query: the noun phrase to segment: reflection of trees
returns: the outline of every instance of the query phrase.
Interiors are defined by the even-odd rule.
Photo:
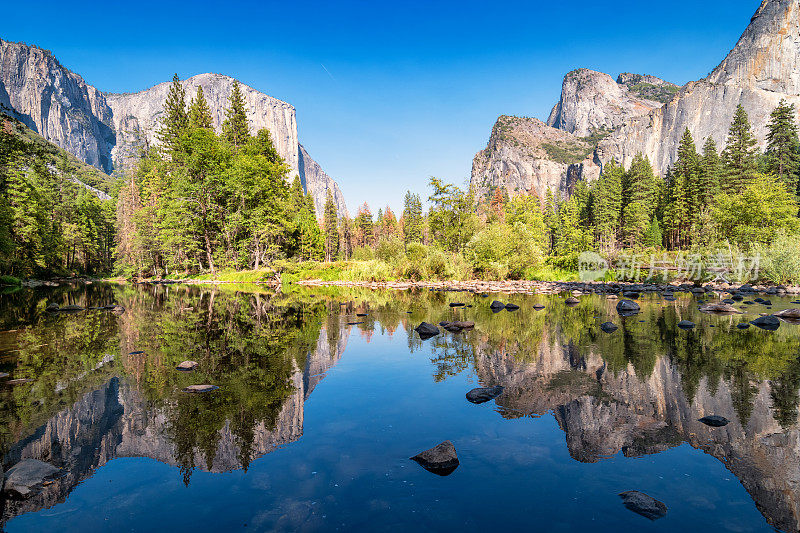
[[[798,393],[800,390],[800,357],[786,371],[776,378],[770,381],[770,392],[775,419],[784,429],[796,423],[798,416]]]
[[[12,377],[33,379],[32,383],[0,388],[0,444],[4,448],[26,436],[34,428],[42,424],[65,406],[74,403],[85,393],[107,380],[113,371],[113,354],[117,353],[116,316],[104,311],[91,310],[74,314],[48,314],[43,311],[49,301],[65,305],[69,303],[85,306],[89,302],[111,303],[113,296],[108,286],[93,285],[76,287],[61,287],[57,290],[24,290],[0,296],[0,315],[5,325],[13,324],[16,329],[10,349],[0,360],[0,371],[12,373]]]
[[[141,344],[137,348],[146,352],[145,371],[138,383],[152,408],[162,411],[167,419],[168,434],[175,445],[176,457],[187,484],[199,455],[210,470],[224,431],[229,431],[239,447],[239,460],[246,470],[252,458],[256,429],[260,423],[273,430],[282,407],[294,388],[289,378],[305,364],[305,359],[320,332],[320,319],[325,312],[324,306],[318,305],[311,308],[288,300],[257,294],[188,290],[179,291],[172,298],[140,300],[137,294],[128,299],[130,320]],[[221,388],[208,394],[187,394],[180,391],[188,384],[211,383]],[[200,362],[199,369],[191,373],[178,373],[174,367],[185,358]]]

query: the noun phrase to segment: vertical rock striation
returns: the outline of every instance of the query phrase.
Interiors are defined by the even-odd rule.
[[[49,51],[32,46],[0,40],[0,110],[18,118],[38,134],[74,155],[79,159],[109,174],[133,167],[144,147],[157,145],[156,134],[169,86],[166,82],[136,93],[105,94],[87,83],[78,75],[65,68]],[[291,169],[290,179],[300,175],[308,192],[313,195],[318,215],[322,212],[328,188],[333,189],[340,216],[346,213],[344,198],[338,186],[300,146],[294,106],[241,84],[247,108],[249,126],[253,132],[265,128],[269,130],[277,150]],[[182,82],[189,98],[193,97],[198,87],[202,87],[210,108],[215,128],[221,127],[234,78],[218,74],[205,73],[194,76]]]

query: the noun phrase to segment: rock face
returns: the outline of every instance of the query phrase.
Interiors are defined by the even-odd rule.
[[[108,173],[131,168],[143,147],[157,145],[156,133],[169,86],[166,82],[136,93],[105,94],[87,83],[78,75],[65,68],[50,52],[33,46],[0,40],[0,111],[5,111],[17,118],[43,137],[71,153],[79,159]],[[333,190],[340,216],[346,213],[344,199],[337,185],[320,167],[299,144],[295,110],[293,106],[242,84],[251,132],[265,127],[269,130],[277,150],[291,169],[290,180],[299,175],[308,193],[313,195],[318,215],[322,213],[328,188]],[[216,128],[221,126],[234,78],[218,74],[205,73],[197,75],[182,82],[187,94],[187,100],[194,97],[198,87],[202,87]]]
[[[628,165],[638,151],[647,155],[657,170],[663,173],[675,160],[679,138],[687,127],[700,147],[707,136],[713,138],[718,146],[723,146],[737,105],[741,103],[747,112],[756,137],[763,149],[770,113],[782,98],[795,105],[800,104],[800,6],[794,0],[764,0],[736,45],[721,64],[714,69],[708,77],[688,84],[666,105],[625,123],[607,139],[600,143],[603,162],[614,157]]]
[[[478,198],[484,198],[498,188],[505,189],[510,196],[535,193],[543,200],[548,189],[557,194],[566,195],[570,193],[577,182],[581,180],[591,181],[600,175],[599,160],[595,158],[593,144],[570,133],[550,127],[538,119],[507,116],[501,116],[494,126],[487,148],[477,154],[473,160],[471,182]]]
[[[103,93],[85,82],[82,77],[64,68],[49,51],[19,43],[13,43],[0,39],[0,111],[8,112],[43,137],[71,153],[81,160],[107,172],[112,170],[110,152],[116,141],[113,127],[112,112]]]
[[[547,124],[578,136],[594,135],[601,138],[591,158],[598,169],[613,158],[627,167],[639,151],[649,158],[656,172],[663,175],[675,161],[680,137],[688,127],[699,147],[710,136],[720,149],[725,143],[729,126],[737,106],[741,103],[747,112],[760,148],[764,148],[770,113],[782,99],[800,108],[800,6],[794,0],[764,0],[740,39],[722,63],[705,78],[680,87],[653,76],[624,73],[615,81],[608,75],[586,69],[570,72],[564,79],[561,98],[550,114]],[[494,130],[489,145],[473,162],[472,184],[504,187],[511,195],[520,190],[523,184],[545,181],[566,196],[571,190],[569,184],[558,180],[557,158],[551,153],[543,155],[538,149],[543,142],[516,136],[510,147],[496,142]],[[581,177],[590,181],[592,175],[584,173]],[[573,136],[572,142],[587,141]]]
[[[644,115],[662,106],[663,102],[640,96],[643,94],[652,98],[661,96],[657,91],[664,87],[677,87],[656,77],[623,73],[617,81],[607,74],[587,69],[577,69],[567,74],[563,79],[561,98],[552,110],[547,125],[584,137],[605,130],[609,131],[619,126],[629,118]]]
[[[322,219],[324,215],[324,208],[327,198],[328,191],[330,190],[337,208],[337,212],[340,217],[348,214],[343,195],[337,183],[325,173],[319,164],[313,160],[302,145],[299,145],[299,174],[304,190],[313,197],[317,218]]]

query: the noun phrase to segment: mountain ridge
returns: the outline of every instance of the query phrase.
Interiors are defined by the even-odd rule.
[[[147,89],[131,93],[104,93],[86,82],[82,77],[63,66],[51,51],[23,43],[15,43],[0,39],[0,106],[41,136],[109,175],[130,167],[137,158],[142,146],[158,144],[155,135],[169,82],[163,82]],[[300,151],[295,110],[292,105],[242,84],[248,106],[248,121],[253,131],[264,127],[270,130],[278,152],[286,161],[291,170],[290,179],[301,174],[299,163]],[[220,125],[233,81],[232,77],[220,74],[202,73],[181,82],[190,90],[203,85],[216,127]],[[322,214],[328,188],[332,188],[340,217],[347,214],[345,201],[337,183],[324,172],[311,173],[308,190],[312,190],[317,214]],[[323,179],[319,184],[312,180]],[[191,90],[186,95],[194,96]]]

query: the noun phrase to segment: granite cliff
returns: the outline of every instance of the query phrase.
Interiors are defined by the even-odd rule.
[[[782,98],[800,108],[800,6],[795,0],[764,0],[739,40],[727,56],[706,78],[679,87],[653,76],[623,73],[616,80],[605,74],[584,69],[571,72],[564,78],[561,97],[550,114],[547,125],[574,135],[573,143],[579,140],[595,143],[594,161],[600,166],[614,158],[628,166],[639,151],[647,156],[657,172],[663,175],[675,160],[679,139],[687,127],[699,146],[709,136],[719,145],[724,146],[735,109],[740,103],[746,109],[760,146],[764,148],[769,115]],[[513,151],[497,149],[497,144],[490,140],[489,147],[477,155],[473,164],[472,182],[478,189],[483,181],[505,188],[513,195],[520,180],[508,179],[514,174],[503,174],[506,168],[524,168],[518,156],[528,146],[522,145]],[[552,188],[557,184],[562,195],[568,194],[566,168],[551,164],[558,159],[548,155],[527,160],[528,168],[549,168],[545,179],[528,171],[520,181],[548,183]],[[485,160],[495,160],[492,169],[478,163]],[[537,187],[540,196],[545,192]]]
[[[648,156],[658,171],[663,172],[674,162],[679,138],[687,127],[691,131],[698,146],[707,137],[713,138],[719,146],[723,146],[737,105],[742,104],[749,116],[755,134],[763,150],[770,113],[782,98],[796,105],[800,104],[800,6],[795,0],[764,0],[736,45],[722,62],[706,78],[687,84],[666,105],[640,117],[629,120],[600,144],[603,151],[602,159],[606,161],[613,157],[628,164],[638,151]]]
[[[76,157],[108,174],[128,168],[134,163],[142,146],[158,144],[155,137],[169,85],[165,82],[138,93],[107,94],[88,84],[83,78],[64,67],[49,51],[21,43],[13,43],[0,39],[0,110],[20,120],[34,131]],[[318,214],[322,212],[328,189],[332,189],[339,213],[346,214],[346,208],[342,194],[334,180],[330,178],[299,144],[296,114],[293,106],[242,84],[248,111],[250,130],[269,129],[278,152],[291,168],[290,179],[298,175],[314,198]],[[182,82],[190,98],[202,85],[216,128],[221,125],[233,81],[232,77],[216,74],[200,74]]]

